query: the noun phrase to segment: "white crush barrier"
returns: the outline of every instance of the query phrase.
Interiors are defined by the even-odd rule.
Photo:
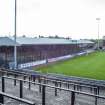
[[[67,56],[63,56],[54,58],[48,59],[49,64],[51,62],[53,62],[63,60],[70,58],[73,58],[75,56],[73,55],[65,55]]]
[[[79,52],[81,53],[77,53],[76,55],[81,56],[81,55],[85,55],[87,53],[85,52]]]
[[[47,63],[46,62],[46,60],[39,60],[41,61],[36,61],[27,63],[21,64],[18,65],[18,68],[21,69],[29,67],[35,66],[43,64]]]

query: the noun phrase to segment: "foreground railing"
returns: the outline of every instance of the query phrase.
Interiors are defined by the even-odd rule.
[[[52,88],[56,90],[55,92],[57,95],[57,90],[61,90],[69,92],[71,92],[71,103],[70,101],[71,104],[69,105],[75,105],[76,96],[75,98],[75,96],[76,94],[81,95],[79,94],[89,96],[95,98],[95,100],[94,105],[97,105],[98,104],[97,100],[100,98],[101,99],[105,99],[105,97],[103,96],[92,94],[84,92],[74,90],[70,89],[63,88],[56,86],[52,86],[45,83],[47,82],[45,79],[43,83],[39,83],[25,80],[15,78],[11,77],[4,76],[0,77],[2,78],[2,89],[1,96],[0,100],[1,100],[0,102],[3,103],[2,101],[3,98],[1,97],[6,96],[12,98],[14,97],[8,95],[4,93],[5,91],[5,87],[6,89],[5,84],[5,79],[15,80],[19,82],[19,88],[20,86],[19,92],[19,96],[20,98],[15,97],[15,99],[22,102],[23,101],[28,103],[29,102],[22,99],[24,94],[23,93],[23,84],[24,82],[30,84],[28,85],[35,84],[39,86],[39,91],[41,88],[42,96],[42,105],[46,105],[46,90],[47,92],[46,87]],[[30,104],[28,105],[35,105],[32,103]]]
[[[57,79],[56,77],[56,79],[47,77],[48,76],[44,76],[40,74],[41,75],[37,74],[39,75],[35,75],[27,73],[16,71],[6,70],[2,71],[4,70],[0,70],[0,71],[3,77],[4,74],[9,75],[7,74],[11,74],[15,77],[13,78],[17,78],[18,76],[22,76],[22,77],[25,81],[26,77],[30,80],[29,81],[33,80],[35,83],[36,78],[37,78],[39,83],[40,83],[45,80],[48,81],[45,83],[52,82],[54,83],[56,87],[57,87],[59,84],[61,88],[63,83],[64,84],[67,86],[68,90],[71,84],[72,86],[73,84],[74,90],[82,90],[82,87],[90,88],[90,92],[92,92],[92,90],[94,90],[94,94],[98,95],[97,94],[99,95],[100,87],[98,86],[91,85],[82,83],[75,81],[69,80],[69,81]],[[16,85],[16,80],[14,80],[14,85]],[[30,89],[30,85],[29,83],[29,87]]]
[[[15,100],[21,102],[25,104],[32,105],[37,105],[35,103],[21,98],[19,98],[15,96],[7,94],[3,92],[0,92],[0,104],[4,104],[4,97],[7,97]]]

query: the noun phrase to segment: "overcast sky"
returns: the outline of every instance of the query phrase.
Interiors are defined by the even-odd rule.
[[[61,36],[68,37],[68,36],[74,39],[81,38],[97,38],[97,23],[96,18],[99,17],[101,18],[100,25],[100,36],[101,38],[104,34],[105,36],[105,0],[17,0],[18,10],[17,26],[18,32],[17,31],[18,36],[23,35],[23,34],[29,36],[35,36],[42,35],[46,36],[53,35],[51,36],[57,35]],[[3,36],[8,35],[13,35],[14,33],[14,0],[0,0],[0,35]]]

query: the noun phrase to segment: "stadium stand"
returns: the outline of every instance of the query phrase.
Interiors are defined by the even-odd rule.
[[[34,38],[22,37],[18,37],[17,40],[17,59],[18,67],[22,68],[27,67],[34,66],[38,64],[48,63],[46,62],[48,61],[50,62],[54,61],[64,59],[69,57],[70,59],[71,55],[82,52],[88,49],[93,49],[94,44],[95,43],[88,40],[75,40],[67,39],[61,38],[63,39],[55,38]],[[14,42],[13,38],[7,37],[0,37],[0,66],[9,68],[13,68],[14,63],[13,59],[14,55],[13,56],[14,50]]]

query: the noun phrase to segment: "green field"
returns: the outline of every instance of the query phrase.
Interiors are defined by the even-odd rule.
[[[46,66],[43,66],[36,69],[39,70],[44,73],[48,73],[47,72],[51,73],[55,73],[67,75],[72,76],[84,77],[89,78],[98,79],[105,80],[105,52],[94,52],[94,53],[87,55],[79,57],[74,58],[70,60],[62,61],[52,64],[50,64]]]

